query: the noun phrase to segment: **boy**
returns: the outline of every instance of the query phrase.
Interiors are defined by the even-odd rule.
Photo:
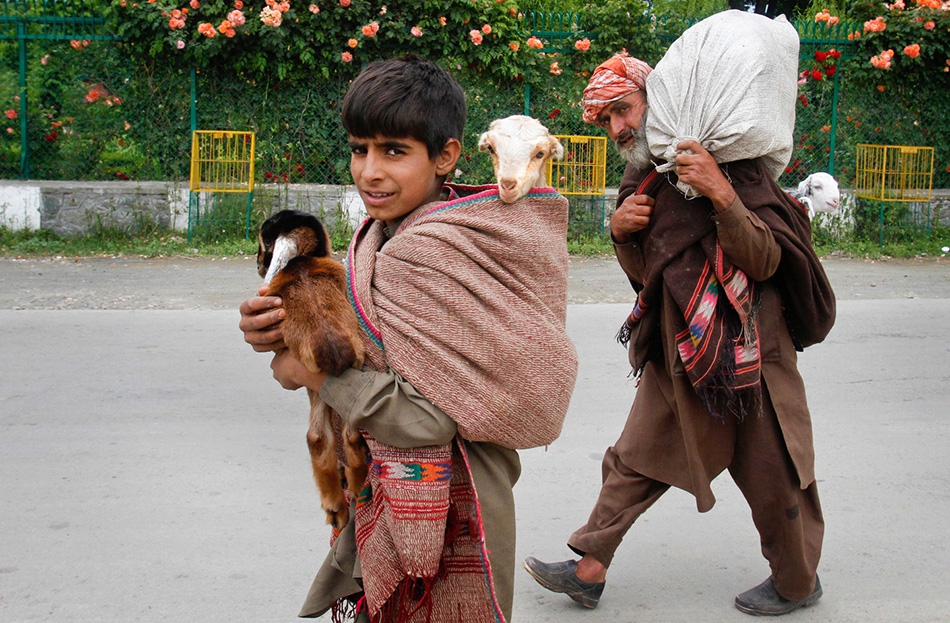
[[[503,204],[489,187],[444,186],[459,157],[466,112],[464,95],[453,77],[433,63],[412,55],[371,64],[355,79],[344,100],[342,115],[351,150],[351,176],[370,216],[353,236],[347,264],[351,301],[363,328],[368,362],[364,370],[349,370],[339,377],[310,373],[282,347],[280,300],[255,296],[241,305],[241,329],[256,351],[274,351],[273,375],[286,389],[311,388],[365,436],[373,457],[367,487],[356,502],[355,518],[341,531],[316,579],[300,616],[311,617],[356,601],[358,615],[374,621],[509,621],[513,597],[515,522],[512,490],[521,470],[516,449],[548,444],[558,436],[576,378],[577,356],[565,330],[567,269],[566,236],[567,201],[552,192],[534,194],[514,205]]]

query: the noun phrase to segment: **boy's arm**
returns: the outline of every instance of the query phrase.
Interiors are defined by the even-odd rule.
[[[320,397],[335,410],[352,426],[364,430],[381,442],[392,446],[405,448],[447,444],[456,436],[457,425],[450,417],[424,397],[405,379],[391,369],[381,372],[350,369],[338,377],[328,376],[320,389]]]

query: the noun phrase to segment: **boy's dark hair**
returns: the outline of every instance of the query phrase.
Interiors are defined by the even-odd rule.
[[[343,99],[342,120],[344,128],[352,137],[369,138],[379,135],[390,137],[408,137],[426,144],[429,157],[433,159],[440,153],[450,137],[462,141],[467,112],[464,93],[453,77],[433,62],[413,54],[371,63],[357,77]]]

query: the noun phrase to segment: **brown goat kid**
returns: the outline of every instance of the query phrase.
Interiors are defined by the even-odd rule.
[[[313,372],[323,371],[336,376],[351,367],[362,367],[365,353],[356,316],[347,298],[345,268],[330,256],[330,239],[318,218],[303,212],[284,210],[267,219],[259,231],[258,272],[269,286],[267,295],[281,297],[286,314],[282,326],[285,343],[293,355]],[[349,428],[335,412],[314,392],[308,389],[310,416],[307,438],[315,481],[321,496],[321,505],[327,515],[327,523],[340,530],[349,520],[349,508],[344,495],[344,481],[353,496],[357,496],[365,483],[367,472],[367,447],[359,432]],[[342,444],[336,442],[339,431]]]

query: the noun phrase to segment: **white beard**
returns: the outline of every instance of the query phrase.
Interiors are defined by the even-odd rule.
[[[629,128],[626,132],[632,136],[633,140],[624,146],[620,146],[616,141],[614,143],[619,155],[625,160],[639,169],[645,168],[651,164],[651,154],[648,142],[645,135],[645,128],[647,120],[647,111],[645,111],[641,121],[639,131]]]
[[[622,158],[639,169],[645,168],[651,164],[651,153],[644,131],[636,131],[631,128],[628,132],[633,135],[633,140],[624,146],[621,146],[615,142],[616,149]]]

